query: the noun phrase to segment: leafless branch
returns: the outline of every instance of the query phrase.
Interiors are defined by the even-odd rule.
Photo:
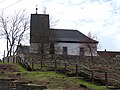
[[[18,45],[19,43],[20,45],[20,43],[23,38],[24,34],[29,28],[29,23],[28,19],[25,14],[25,10],[21,11],[23,12],[19,11],[20,12],[16,13],[12,16],[7,17],[2,14],[1,16],[0,14],[0,29],[2,29],[1,31],[2,35],[6,37],[7,46],[6,44],[7,50],[7,56],[12,55],[12,53],[14,54],[16,50],[15,51],[13,50],[17,42]]]

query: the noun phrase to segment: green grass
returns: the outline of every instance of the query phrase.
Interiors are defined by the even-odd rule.
[[[62,74],[61,74],[54,72],[49,72],[51,71],[47,72],[33,71],[31,72],[27,71],[24,69],[19,65],[10,63],[8,64],[9,63],[4,63],[0,62],[0,65],[14,65],[15,69],[18,69],[18,72],[7,72],[9,73],[8,77],[7,75],[3,77],[7,77],[5,78],[9,77],[10,73],[11,75],[12,76],[18,74],[16,73],[21,73],[20,76],[16,77],[19,79],[19,77],[23,80],[27,81],[27,82],[36,84],[45,85],[48,87],[46,88],[53,89],[58,89],[73,88],[77,88],[75,87],[79,88],[79,85],[82,84],[86,86],[92,90],[108,90],[106,87],[98,86],[94,84],[86,82],[75,77],[66,77]]]
[[[94,84],[87,82],[86,82],[75,77],[71,78],[69,78],[79,84],[82,84],[88,87],[93,90],[109,90],[104,86],[98,86]]]
[[[74,87],[79,87],[80,84],[82,84],[93,90],[108,90],[106,87],[102,86],[98,86],[94,84],[86,82],[75,77],[65,77],[64,75],[53,72],[38,72],[34,71],[36,72],[28,72],[24,77],[26,80],[32,83],[41,84],[46,85],[48,88],[53,89],[51,88],[57,89],[57,88],[61,89],[62,88],[66,88],[72,85],[76,86]]]

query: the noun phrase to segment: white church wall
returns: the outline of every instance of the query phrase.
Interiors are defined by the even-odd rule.
[[[70,55],[80,55],[80,47],[81,47],[83,46],[78,43],[55,43],[55,54],[63,54],[63,47],[67,47],[67,54]]]
[[[91,55],[90,51],[88,47],[86,47],[84,43],[55,43],[55,54],[63,54],[63,47],[67,47],[67,54],[70,55],[80,55],[80,48],[83,48],[84,50],[84,55],[87,56],[91,56]],[[97,44],[94,52],[93,51],[93,56],[97,56]]]
[[[67,55],[80,55],[80,48],[84,48],[84,55],[87,56],[91,56],[91,54],[89,50],[90,49],[86,47],[85,44],[81,43],[83,44],[77,43],[56,43],[54,44],[55,50],[55,54],[63,54],[63,47],[67,47]],[[30,53],[39,53],[39,48],[40,44],[38,43],[31,43],[30,46]],[[44,47],[46,48],[44,49],[45,51],[45,53],[49,53],[50,50],[48,45]],[[93,54],[93,56],[97,56],[97,47]]]

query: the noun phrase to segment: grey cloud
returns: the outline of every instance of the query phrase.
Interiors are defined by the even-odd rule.
[[[103,20],[103,22],[102,26],[105,27],[105,26],[114,25],[116,23],[112,20]]]
[[[111,9],[111,14],[120,14],[120,7],[116,2],[112,2],[110,3]]]
[[[89,0],[89,2],[94,3],[92,2],[97,2],[101,4],[101,3],[113,1],[111,0]]]
[[[114,0],[101,0],[104,2],[109,2]]]
[[[77,21],[73,22],[77,25],[86,26],[84,25],[95,23],[95,20],[89,19],[91,18],[86,19],[88,18],[84,18],[82,19],[78,19]]]

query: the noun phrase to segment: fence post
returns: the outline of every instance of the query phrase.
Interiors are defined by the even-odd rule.
[[[91,75],[92,83],[94,83],[94,73],[92,69],[91,71]]]
[[[64,73],[66,77],[67,75],[67,66],[66,62],[64,63],[65,67],[64,70],[65,68],[65,73]]]
[[[16,63],[19,64],[18,62],[20,61],[17,59],[20,59],[19,56],[16,56]]]
[[[107,72],[105,72],[105,81],[106,87],[108,87],[108,83]]]
[[[5,49],[4,52],[3,62],[4,64],[5,53]]]
[[[8,60],[8,64],[9,62],[9,56],[7,58]]]
[[[45,67],[44,61],[43,63],[44,55],[43,53],[39,54],[41,55],[41,71],[43,71],[43,64]]]
[[[32,58],[32,72],[34,69],[34,63]]]
[[[3,64],[4,62],[4,58],[6,57],[3,57]]]
[[[13,58],[13,64],[15,60],[15,59],[14,55]]]
[[[76,77],[78,77],[78,65],[76,63]]]
[[[57,60],[55,58],[55,73],[57,70]]]
[[[18,62],[15,60],[17,60],[17,56],[15,54],[15,59],[14,63]]]
[[[41,59],[41,72],[43,68],[43,61]]]

